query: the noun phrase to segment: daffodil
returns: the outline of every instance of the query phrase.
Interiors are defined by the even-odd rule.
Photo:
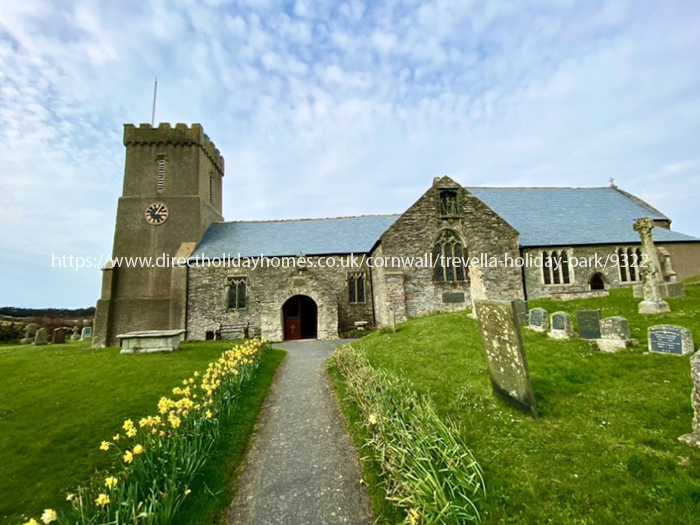
[[[132,428],[134,427],[133,421],[130,419],[129,419],[124,422],[123,427],[124,430],[127,431]]]
[[[117,484],[118,481],[116,477],[111,476],[105,479],[105,485],[110,489],[114,488]]]
[[[50,509],[45,509],[43,515],[42,513],[41,519],[44,524],[48,524],[58,519],[57,513],[54,510]]]
[[[127,437],[134,437],[137,433],[137,432],[136,428],[132,427],[133,428],[128,429],[126,433]]]
[[[123,457],[124,462],[128,463],[132,463],[133,461],[133,455],[131,451],[126,451],[126,452]]]
[[[112,437],[113,441],[118,442],[120,440],[120,436],[121,435],[117,434],[116,435]]]
[[[75,494],[67,494],[66,498],[66,501],[72,502],[75,498]]]
[[[418,510],[416,509],[410,509],[408,513],[409,521],[411,525],[417,525],[419,522],[420,515]]]
[[[209,410],[207,410],[205,414],[205,418],[210,419],[212,416],[212,412]]]
[[[102,507],[110,503],[110,499],[108,495],[101,493],[95,501],[96,504]]]
[[[23,524],[24,525],[39,525],[37,521],[33,518]]]
[[[368,419],[368,420],[370,424],[374,425],[376,424],[378,420],[376,415],[371,413]]]
[[[138,444],[134,446],[133,451],[133,455],[137,455],[141,454],[146,451],[145,450],[143,446],[139,444]]]

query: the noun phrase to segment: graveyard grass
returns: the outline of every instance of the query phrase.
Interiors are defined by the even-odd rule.
[[[222,352],[232,347],[234,342],[183,343],[179,352],[121,357],[118,349],[90,349],[90,342],[71,342],[64,345],[38,347],[28,346],[0,346],[0,369],[5,371],[0,397],[0,523],[17,524],[27,521],[22,515],[40,515],[45,508],[67,509],[66,495],[88,480],[95,472],[109,467],[112,455],[99,450],[100,443],[120,432],[124,419],[137,419],[154,412],[160,396],[169,396],[173,388],[195,371],[204,372],[208,364],[220,357]],[[212,452],[212,456],[200,474],[197,486],[192,487],[192,497],[181,509],[182,522],[194,524],[220,523],[236,486],[238,472],[267,391],[286,352],[271,349],[266,354],[254,380],[244,387],[242,399],[231,419],[222,422],[222,433]]]
[[[523,330],[524,343],[540,418],[536,421],[492,395],[477,323],[464,312],[423,317],[400,324],[397,333],[377,332],[355,343],[366,347],[372,365],[389,369],[411,380],[416,390],[430,395],[442,415],[460,424],[464,438],[484,470],[487,495],[481,506],[484,523],[495,524],[609,524],[697,523],[700,512],[700,451],[678,442],[678,437],[691,431],[693,418],[689,356],[646,354],[646,327],[656,324],[676,324],[691,329],[696,347],[700,344],[700,278],[685,282],[689,297],[669,300],[672,313],[645,317],[636,313],[639,300],[632,298],[631,290],[613,290],[608,298],[569,302],[532,300],[530,306],[571,313],[576,330],[575,310],[601,308],[603,317],[618,315],[628,318],[633,337],[640,339],[638,347],[615,354],[600,353],[593,344],[579,339],[553,340],[540,333]],[[362,465],[381,524],[400,522],[381,502],[382,494],[377,467],[371,460]],[[363,443],[363,429],[355,417],[348,418],[356,443]],[[348,399],[342,396],[345,414],[352,417],[352,408]],[[336,376],[334,381],[342,394],[342,380]],[[365,447],[360,456],[371,453]]]

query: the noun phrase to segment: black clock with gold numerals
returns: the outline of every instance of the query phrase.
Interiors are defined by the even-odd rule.
[[[146,208],[145,213],[145,218],[147,222],[153,225],[159,225],[164,223],[167,219],[169,215],[169,211],[166,205],[162,203],[152,203]]]

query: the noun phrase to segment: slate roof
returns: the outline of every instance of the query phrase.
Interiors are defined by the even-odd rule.
[[[521,247],[566,246],[596,244],[639,243],[639,236],[632,228],[633,221],[644,216],[659,220],[669,220],[666,216],[613,188],[466,188],[519,231]],[[398,219],[401,215],[379,215],[337,218],[278,221],[212,223],[192,255],[221,259],[222,255],[248,257],[264,255],[271,256],[322,255],[356,253],[368,253],[386,230]],[[662,228],[656,227],[653,233],[655,241],[662,242],[700,241],[696,238]]]
[[[395,222],[399,215],[380,215],[339,218],[277,221],[213,223],[208,229],[193,254],[211,258],[221,258],[223,253],[232,256],[250,257],[264,255],[269,256],[326,255],[333,254],[368,253],[386,230]]]
[[[670,220],[666,216],[649,206],[645,206],[612,187],[596,188],[466,188],[520,232],[520,247],[555,246],[599,244],[639,243],[639,235],[631,227],[637,218],[646,217],[657,220]],[[662,228],[656,227],[653,231],[654,241],[661,242],[697,241],[700,239]]]

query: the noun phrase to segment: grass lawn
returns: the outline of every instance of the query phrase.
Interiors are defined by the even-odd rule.
[[[630,290],[613,290],[609,298],[573,302],[531,301],[529,307],[540,306],[550,311],[601,308],[604,316],[621,315],[628,318],[633,335],[640,340],[640,347],[614,354],[603,354],[584,340],[554,341],[542,334],[522,330],[540,419],[531,419],[492,395],[476,321],[463,312],[414,319],[400,325],[397,333],[374,333],[356,344],[366,345],[372,365],[387,368],[410,379],[418,391],[430,395],[441,414],[459,422],[465,439],[483,469],[488,491],[481,512],[486,523],[657,524],[700,523],[700,451],[679,443],[677,438],[691,430],[693,412],[690,400],[692,385],[688,356],[646,354],[646,326],[668,322],[691,328],[696,346],[700,343],[700,281],[688,282],[688,298],[669,300],[673,313],[654,316],[640,316]],[[383,523],[395,523],[388,512]]]
[[[60,509],[65,504],[65,496],[96,472],[109,466],[111,456],[99,450],[100,441],[118,433],[124,420],[156,413],[156,405],[159,397],[171,395],[172,388],[195,371],[203,372],[208,364],[233,345],[231,341],[183,344],[180,351],[169,354],[121,356],[118,349],[91,349],[89,342],[72,342],[66,345],[41,347],[25,346],[0,346],[0,367],[3,383],[0,396],[0,522],[23,523],[22,514],[36,515],[46,508]],[[265,395],[284,353],[276,350],[266,354],[257,378],[244,389],[244,398],[232,421],[222,422],[222,438],[214,451],[214,456],[204,469],[200,494],[193,486],[193,499],[182,511],[188,523],[211,523],[226,505],[235,483],[232,473],[242,458]]]

